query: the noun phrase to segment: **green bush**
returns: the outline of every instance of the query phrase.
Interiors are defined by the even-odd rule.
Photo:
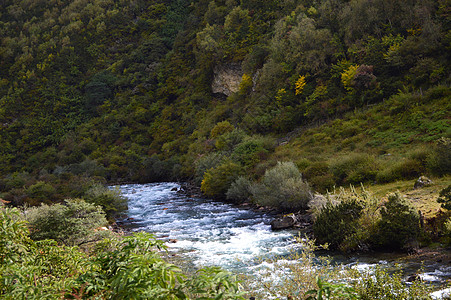
[[[303,175],[306,180],[311,184],[313,188],[319,192],[325,192],[332,189],[335,183],[333,176],[329,171],[329,165],[325,162],[321,161],[319,162],[315,162],[310,165],[304,170]]]
[[[364,300],[383,299],[430,299],[429,295],[430,291],[426,284],[420,280],[415,282],[410,285],[406,285],[404,277],[401,271],[397,271],[393,273],[383,269],[380,266],[363,272],[355,270],[350,274],[358,280],[353,281],[352,286],[358,295],[360,299]]]
[[[229,161],[222,164],[215,168],[212,168],[205,172],[201,185],[201,189],[203,193],[207,196],[220,199],[225,199],[227,191],[235,180],[239,176],[243,173],[243,169],[240,165],[230,161]]]
[[[27,196],[33,199],[38,200],[41,202],[47,203],[51,203],[55,196],[56,192],[55,188],[51,185],[42,181],[39,181],[33,185],[29,186],[26,190],[26,192]]]
[[[234,202],[243,202],[247,200],[248,200],[251,195],[250,189],[251,183],[246,177],[240,176],[232,183],[226,194],[227,200],[230,200]]]
[[[318,161],[320,162],[315,162],[306,167],[302,174],[303,174],[304,178],[308,180],[316,176],[326,175],[329,171],[329,167],[327,163],[323,161]]]
[[[37,240],[52,239],[57,241],[62,244],[72,246],[79,245],[98,240],[102,237],[101,232],[96,232],[95,229],[108,224],[105,215],[100,206],[88,203],[81,199],[67,199],[64,204],[55,204],[51,206],[43,204],[39,207],[35,207],[30,209],[24,214],[25,218],[29,223],[31,229],[30,236],[33,240]]]
[[[197,184],[201,184],[203,178],[206,171],[212,168],[214,168],[221,164],[224,158],[224,154],[215,152],[203,156],[196,160],[195,163],[195,172],[194,179]]]
[[[424,168],[421,162],[415,159],[409,158],[389,165],[385,168],[379,171],[376,176],[376,181],[379,183],[386,183],[395,181],[400,180],[412,179],[418,177],[424,172]]]
[[[232,151],[235,146],[242,142],[246,135],[243,130],[235,129],[232,131],[224,134],[220,136],[216,139],[215,146],[219,151],[228,151],[226,152]]]
[[[334,176],[337,183],[342,184],[358,184],[375,180],[378,168],[378,165],[375,160],[374,156],[369,155],[365,154],[359,154],[355,153],[330,163],[330,169]]]
[[[443,137],[436,142],[436,146],[427,160],[427,167],[433,174],[441,176],[448,174],[451,174],[451,139]]]
[[[316,191],[321,192],[325,192],[330,191],[334,188],[335,184],[335,182],[332,174],[324,174],[326,175],[322,175],[311,177],[308,181]]]
[[[234,129],[233,125],[229,124],[231,123],[227,121],[224,121],[217,123],[211,131],[210,134],[210,138],[214,139],[219,137],[220,136],[233,131]]]
[[[449,186],[440,191],[439,196],[439,197],[437,200],[438,203],[441,203],[441,207],[447,210],[451,210],[451,185],[447,185]]]
[[[270,206],[282,209],[282,210],[295,211],[306,209],[309,201],[311,200],[312,196],[311,190],[308,184],[302,180],[301,174],[296,166],[293,162],[279,162],[276,166],[270,169],[266,170],[265,174],[260,182],[253,184],[250,189],[254,200],[257,204],[264,206]]]
[[[381,219],[377,225],[378,229],[377,240],[378,245],[385,248],[396,249],[402,249],[409,242],[416,241],[420,234],[420,217],[417,210],[405,199],[398,193],[393,193],[388,196],[388,200],[381,209],[380,213],[381,215]]]
[[[248,168],[254,167],[257,164],[264,158],[266,157],[268,153],[274,150],[274,142],[272,139],[259,136],[254,136],[250,137],[247,137],[239,144],[235,147],[232,156],[233,159],[239,162],[244,166]]]
[[[162,160],[155,154],[150,157],[145,158],[143,161],[143,168],[142,177],[138,181],[147,182],[154,182],[158,181],[167,180],[170,178],[171,166],[168,162]]]
[[[28,229],[25,222],[20,217],[19,211],[15,208],[12,209],[4,208],[0,204],[0,219],[1,223],[0,230],[0,266],[4,266],[20,260],[20,254],[24,252],[23,245],[30,243],[30,240],[28,236]]]
[[[217,267],[201,269],[193,275],[185,276],[178,267],[163,260],[159,251],[165,249],[162,241],[155,240],[150,234],[142,233],[126,237],[122,240],[115,239],[107,239],[97,244],[91,256],[81,253],[77,247],[62,246],[51,240],[45,240],[36,242],[28,238],[28,229],[25,222],[20,220],[18,209],[5,209],[0,206],[0,294],[2,299],[144,299],[244,299],[236,277]]]
[[[84,198],[86,201],[95,205],[101,206],[103,210],[106,214],[106,218],[110,221],[114,221],[114,218],[125,212],[128,208],[127,199],[121,195],[121,192],[118,187],[111,189],[101,184],[95,184],[85,193]]]
[[[342,248],[345,241],[351,238],[359,232],[359,220],[362,215],[365,206],[362,199],[354,198],[355,197],[343,198],[340,202],[334,204],[330,201],[322,208],[315,220],[313,227],[314,235],[318,243],[323,244],[327,243],[331,249],[335,249]]]
[[[163,260],[159,252],[165,249],[163,242],[155,239],[152,235],[145,233],[138,233],[119,242],[115,241],[111,244],[106,241],[93,261],[98,269],[82,275],[79,279],[80,286],[85,286],[86,296],[90,298],[101,295],[101,298],[116,299],[213,299],[243,299],[236,278],[229,273],[218,268],[202,268],[188,279],[178,267]]]
[[[89,159],[85,159],[84,161],[78,164],[73,164],[68,167],[68,171],[76,175],[93,176],[100,176],[105,177],[106,175],[106,170],[103,166],[98,164],[97,161]]]

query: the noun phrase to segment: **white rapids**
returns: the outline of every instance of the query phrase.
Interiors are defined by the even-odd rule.
[[[260,268],[271,268],[272,264],[264,259],[271,258],[282,259],[294,251],[302,251],[300,244],[294,242],[297,232],[292,230],[272,231],[269,224],[273,217],[266,214],[244,209],[228,204],[190,196],[176,192],[181,186],[177,183],[167,183],[135,184],[123,185],[119,187],[123,194],[128,200],[128,216],[133,219],[134,230],[146,231],[154,234],[157,238],[167,241],[167,245],[172,253],[191,263],[196,267],[209,266],[219,266],[230,271],[251,274],[256,274]],[[434,283],[443,283],[451,279],[451,268],[449,264],[432,261],[427,264],[411,261],[398,262],[395,254],[376,254],[372,253],[355,257],[345,257],[337,253],[332,255],[332,260],[339,264],[363,270],[372,268],[377,265],[384,265],[393,271],[399,268],[403,269],[406,276],[416,273],[424,280]],[[417,271],[423,268],[419,275]]]
[[[181,186],[176,183],[153,183],[151,184],[133,184],[120,186],[123,195],[129,199],[128,205],[129,209],[128,214],[133,220],[138,229],[153,233],[158,238],[176,243],[166,243],[172,251],[177,251],[178,255],[185,256],[198,267],[215,265],[223,267],[229,270],[243,270],[260,263],[262,259],[275,256],[287,255],[293,247],[294,231],[271,231],[269,223],[272,218],[266,214],[238,208],[228,204],[189,197],[176,191]]]

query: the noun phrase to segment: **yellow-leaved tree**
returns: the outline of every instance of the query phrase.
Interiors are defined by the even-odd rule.
[[[303,75],[300,75],[298,79],[295,83],[295,95],[298,95],[302,94],[304,87],[306,84],[305,78],[307,78]]]
[[[344,71],[341,75],[341,80],[343,84],[343,85],[347,91],[352,91],[353,89],[353,81],[355,77],[357,70],[359,66],[357,65],[351,65],[349,68]]]

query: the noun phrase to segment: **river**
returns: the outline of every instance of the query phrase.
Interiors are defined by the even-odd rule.
[[[294,230],[272,231],[269,224],[272,218],[267,214],[244,209],[228,204],[192,197],[176,191],[181,186],[177,183],[154,183],[150,184],[132,184],[119,186],[123,194],[128,199],[129,217],[133,219],[134,230],[142,230],[153,233],[156,237],[167,241],[171,253],[189,261],[196,267],[217,265],[231,271],[241,273],[253,273],[256,267],[266,265],[265,259],[288,255],[292,251],[302,251],[300,244],[294,242],[294,237],[299,233]],[[424,280],[434,282],[441,285],[451,278],[451,267],[449,262],[437,261],[432,258],[424,263],[399,254],[371,254],[348,257],[338,254],[332,256],[333,260],[338,263],[359,268],[370,268],[376,265],[383,265],[393,268],[402,268],[407,275],[415,273],[422,267],[421,276]]]

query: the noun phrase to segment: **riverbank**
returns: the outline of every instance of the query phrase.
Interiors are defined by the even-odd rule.
[[[297,273],[304,264],[299,264],[300,259],[306,259],[303,255],[309,256],[315,271],[328,276],[335,272],[339,272],[343,267],[368,272],[378,266],[390,273],[403,270],[402,282],[419,273],[437,289],[451,279],[451,267],[447,255],[439,256],[425,249],[422,256],[403,253],[384,253],[374,252],[342,254],[331,251],[313,251],[310,255],[309,245],[311,241],[303,240],[299,243],[294,237],[300,233],[299,229],[272,231],[269,224],[274,218],[258,210],[251,210],[241,207],[182,193],[178,183],[149,184],[121,186],[121,190],[129,200],[130,214],[139,230],[150,232],[165,242],[169,249],[168,255],[170,260],[175,262],[191,273],[203,266],[219,266],[236,274],[241,274],[252,277],[246,284],[258,284],[264,294],[263,279],[255,279],[267,272],[268,280],[281,281],[289,265]],[[330,274],[317,263],[320,256],[326,256],[333,267]],[[315,278],[304,273],[307,286],[315,287]],[[249,287],[249,295],[253,297],[255,288]],[[256,299],[268,299],[256,296],[261,293],[255,293]],[[323,277],[331,280],[336,277]]]

